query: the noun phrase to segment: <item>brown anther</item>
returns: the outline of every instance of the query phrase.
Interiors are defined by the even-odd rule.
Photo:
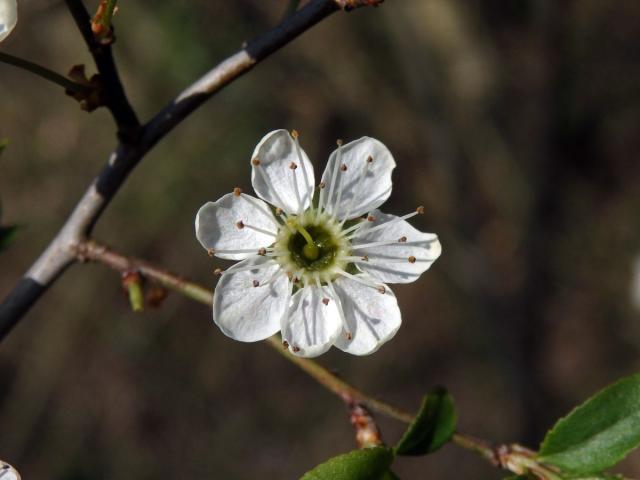
[[[258,255],[263,256],[267,255],[265,254],[267,253],[265,248],[263,247],[258,250]]]
[[[223,275],[221,274],[225,271],[221,268],[215,268],[213,272],[214,274],[214,275],[218,276]]]
[[[416,258],[413,256],[409,256],[408,259],[409,263],[413,263],[412,264],[416,262]]]
[[[407,241],[407,237],[405,236],[403,236],[398,239],[398,242],[403,243]]]
[[[320,189],[324,189],[326,186],[325,182],[320,182],[319,187]]]
[[[275,211],[276,215],[280,216],[281,214],[282,216],[283,211],[280,207],[276,207]]]
[[[253,166],[259,166],[261,162],[260,161],[258,158],[253,158],[251,162]]]
[[[424,206],[420,206],[416,208],[416,212],[419,214],[424,214]]]
[[[242,189],[238,187],[235,187],[233,190],[233,192],[234,196],[239,197],[241,195],[242,191]]]
[[[294,276],[292,281],[295,285],[296,284],[300,282],[300,279],[296,276]]]
[[[381,285],[382,286],[377,287],[377,291],[382,294],[386,293],[386,289],[385,287]]]
[[[238,229],[243,229],[245,226],[243,222],[241,221],[243,220],[240,220],[235,224]]]
[[[291,131],[291,136],[295,139],[297,139],[299,137],[299,133],[295,129]]]
[[[366,161],[368,162],[366,163],[371,163],[373,162],[373,158],[372,156],[368,156]]]
[[[207,250],[207,254],[211,257],[213,257],[215,254],[215,250],[212,248],[211,248]]]
[[[260,284],[258,280],[253,280],[252,283],[253,287],[258,287]]]
[[[338,139],[336,141],[337,146],[339,146],[339,147],[343,145],[343,140],[339,139]]]
[[[290,169],[295,170],[298,168],[297,164],[295,162],[291,162],[289,166]]]
[[[353,337],[351,332],[346,332],[346,333],[345,337],[346,335],[347,340],[352,340]]]
[[[367,216],[367,220],[371,222],[373,222],[377,219],[372,215],[368,215],[370,216]]]
[[[296,346],[293,346],[292,349],[292,351],[296,353],[300,351],[300,348]]]
[[[289,344],[286,340],[282,342],[283,347],[286,349],[290,348],[289,347]]]
[[[342,164],[340,167],[340,170],[343,172],[347,171],[347,166],[346,164]]]
[[[322,303],[325,305],[328,305],[330,300],[330,299],[325,297],[325,298],[322,299]]]
[[[362,260],[366,262],[370,261],[369,260],[369,257],[366,255],[362,257]]]

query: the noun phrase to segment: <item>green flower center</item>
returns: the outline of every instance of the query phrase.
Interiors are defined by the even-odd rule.
[[[312,225],[305,227],[297,225],[297,233],[291,236],[287,246],[293,261],[301,268],[309,270],[321,271],[332,265],[334,261],[339,248],[339,245],[334,237],[327,229],[320,225]]]

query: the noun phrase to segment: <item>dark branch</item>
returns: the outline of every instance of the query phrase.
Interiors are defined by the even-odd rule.
[[[242,49],[219,64],[179,95],[140,129],[140,134],[124,139],[121,134],[119,144],[100,173],[91,184],[58,234],[27,273],[21,282],[0,305],[0,341],[66,268],[76,261],[76,250],[89,236],[96,222],[133,169],[150,149],[199,106],[224,87],[248,71],[256,64],[337,10],[370,5],[380,1],[364,0],[313,0],[285,20],[275,28],[250,42]],[[120,102],[113,103],[112,114],[123,115],[122,126],[135,126],[136,119],[126,112],[130,108],[118,79],[110,49],[97,44],[91,31],[89,15],[80,0],[65,0],[93,54],[101,74],[111,75],[108,80],[122,92],[113,97]],[[26,284],[39,286],[31,288],[27,297],[20,286]]]
[[[104,87],[105,97],[104,101],[114,118],[118,127],[122,141],[132,141],[140,127],[140,123],[135,112],[128,100],[120,79],[114,60],[110,43],[100,43],[91,31],[91,18],[82,0],[66,0],[67,6],[93,57]]]

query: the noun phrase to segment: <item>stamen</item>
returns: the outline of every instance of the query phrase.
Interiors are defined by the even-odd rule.
[[[414,256],[409,256],[408,258],[408,262],[413,264],[414,263],[416,262],[416,257]]]
[[[233,190],[233,194],[237,197],[239,197],[241,195],[242,191],[243,190],[239,187],[235,187]]]
[[[391,245],[398,244],[408,245],[425,246],[437,241],[437,237],[428,240],[402,241],[390,240],[386,241],[374,242],[362,244],[352,244],[351,249],[353,250],[365,248],[371,248],[381,246]]]
[[[341,173],[338,183],[338,189],[336,201],[332,207],[332,215],[336,218],[337,213],[341,200],[345,182]],[[340,167],[340,172],[343,173],[347,171],[347,165],[343,163]]]
[[[305,228],[292,218],[287,220],[288,225],[295,228],[304,238],[306,242],[306,244],[303,248],[302,252],[305,257],[310,260],[316,260],[321,252],[311,236]]]
[[[351,279],[358,282],[362,284],[376,289],[381,293],[385,293],[386,289],[384,285],[376,283],[371,279],[362,275],[354,275],[340,269],[337,269],[337,272],[341,275]]]
[[[363,169],[363,172],[359,179],[356,187],[353,191],[353,195],[349,204],[348,208],[345,213],[344,217],[339,225],[342,226],[346,222],[350,215],[355,203],[356,198],[356,194],[361,191],[362,184],[367,174],[370,165],[373,161],[373,158],[370,156],[368,156],[365,162],[365,165]]]
[[[296,174],[297,166],[294,162],[290,162],[289,168],[292,172],[292,175],[295,193],[298,204],[298,215],[302,214],[303,208],[303,203],[300,196],[299,186],[298,186]]]
[[[309,179],[302,153],[298,138],[299,136],[298,132],[294,129],[291,134],[294,139],[294,141],[299,162],[301,166],[305,188],[309,186]],[[307,188],[306,196],[307,196],[310,205],[312,204],[313,188],[312,186],[311,188]]]
[[[258,280],[253,280],[252,284],[254,288],[255,287],[258,287],[260,284]]]
[[[275,238],[277,237],[277,234],[261,228],[253,226],[253,225],[245,223],[241,220],[236,223],[237,228],[241,229],[243,228],[247,228],[263,234],[271,236]]]
[[[365,233],[369,233],[380,229],[388,227],[388,226],[401,221],[406,220],[412,217],[424,212],[424,207],[420,206],[414,211],[410,213],[393,219],[389,221],[364,230]],[[349,239],[359,237],[359,231],[349,237]],[[400,238],[405,238],[405,240],[399,240],[402,241],[406,241],[406,236]]]
[[[334,288],[332,282],[327,282],[327,286],[338,308],[338,311],[342,322],[343,328],[349,337],[351,334],[350,329],[345,317],[341,301]]]
[[[221,276],[224,271],[222,268],[215,268],[213,272],[215,276]]]
[[[275,262],[265,262],[265,263],[249,265],[234,268],[233,270],[225,270],[221,271],[220,275],[224,276],[225,275],[238,273],[249,270],[250,271],[263,269],[269,267],[273,267],[276,265]]]
[[[342,156],[342,144],[343,144],[342,140],[337,140],[338,150],[335,159],[333,163],[333,170],[329,192],[328,197],[326,201],[326,207],[330,207],[333,196],[338,170],[338,165],[340,164]],[[333,217],[333,211],[329,212]]]
[[[271,211],[267,210],[264,205],[257,199],[249,195],[242,194],[242,198],[251,203],[259,211],[272,223],[279,229],[280,225],[273,217]],[[235,188],[234,193],[235,195]]]

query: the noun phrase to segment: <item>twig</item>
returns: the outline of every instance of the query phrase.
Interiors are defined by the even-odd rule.
[[[88,238],[94,225],[133,169],[152,147],[192,112],[224,87],[251,69],[258,63],[343,6],[339,0],[313,0],[297,11],[275,28],[250,42],[244,48],[221,63],[181,93],[146,124],[138,130],[136,117],[127,100],[118,78],[110,47],[98,44],[92,34],[89,15],[81,0],[65,0],[93,55],[108,92],[109,106],[120,128],[120,142],[99,174],[93,181],[57,235],[26,274],[0,305],[0,341],[4,338],[48,288],[76,259],[74,250],[83,241]],[[371,0],[363,0],[358,6],[368,6]],[[127,128],[132,127],[136,134],[132,136]]]
[[[64,88],[67,90],[75,92],[87,92],[92,89],[88,86],[77,83],[41,65],[35,63],[6,53],[0,52],[0,62],[8,64],[25,70],[35,74]]]

